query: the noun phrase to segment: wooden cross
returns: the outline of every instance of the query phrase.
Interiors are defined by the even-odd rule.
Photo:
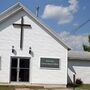
[[[24,27],[30,27],[31,29],[31,25],[27,24],[24,24],[24,20],[22,15],[21,20],[21,24],[13,24],[13,26],[20,26],[21,27],[20,40],[20,48],[22,51],[23,47],[23,37]]]

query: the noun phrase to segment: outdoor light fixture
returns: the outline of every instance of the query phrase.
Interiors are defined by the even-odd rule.
[[[17,53],[15,49],[14,50],[14,46],[12,46],[12,53],[16,55]]]
[[[12,53],[16,52],[15,51],[14,46],[12,46]]]
[[[30,46],[29,48],[29,54],[31,54],[32,53],[31,48]]]

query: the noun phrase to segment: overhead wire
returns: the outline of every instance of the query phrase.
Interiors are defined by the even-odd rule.
[[[70,32],[70,34],[74,34],[82,27],[87,24],[90,20],[89,19],[80,25],[75,29]]]

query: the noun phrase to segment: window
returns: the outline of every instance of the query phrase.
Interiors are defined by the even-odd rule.
[[[24,58],[16,57],[12,57],[11,60],[11,78],[10,76],[11,81],[18,82],[29,82],[29,73],[30,67],[29,69],[30,65],[30,61],[29,58]]]
[[[43,68],[53,68],[58,69],[60,66],[60,62],[59,64],[60,60],[57,58],[41,58],[40,63],[40,67]]]

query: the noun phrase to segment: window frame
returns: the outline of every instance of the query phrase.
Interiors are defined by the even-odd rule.
[[[40,57],[40,69],[44,69],[55,70],[60,70],[60,65],[61,67],[60,63],[61,65],[60,61],[61,62],[60,58],[56,58],[50,57],[51,58],[45,57]],[[41,59],[44,59],[42,58],[47,59],[58,59],[59,60],[59,64],[58,68],[52,67],[41,67]]]

